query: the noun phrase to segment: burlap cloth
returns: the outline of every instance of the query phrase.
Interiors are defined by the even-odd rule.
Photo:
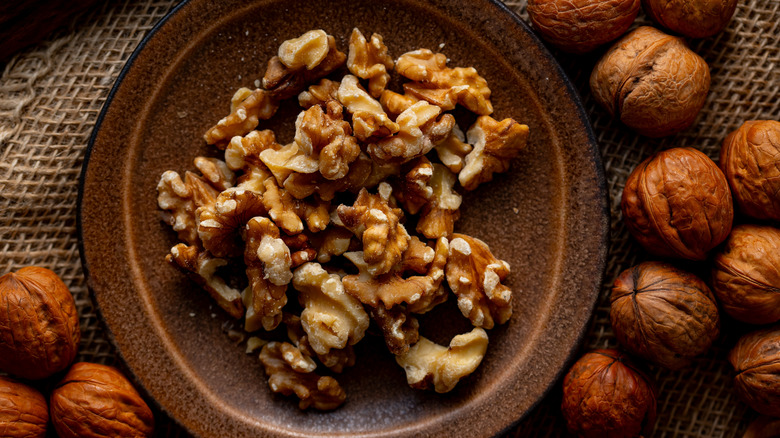
[[[5,66],[0,82],[0,274],[29,265],[40,265],[55,270],[70,287],[80,311],[82,337],[79,360],[121,365],[106,337],[87,290],[79,258],[76,223],[78,177],[88,139],[107,94],[128,57],[153,25],[174,6],[175,0],[110,2],[80,17],[38,45],[15,56]],[[678,135],[657,141],[638,136],[611,119],[591,98],[587,83],[596,55],[582,58],[555,53],[580,91],[600,146],[611,197],[612,235],[602,295],[583,348],[613,347],[617,345],[609,323],[607,292],[617,274],[644,257],[644,253],[629,237],[621,221],[619,205],[621,190],[630,171],[645,157],[659,149],[675,146],[694,146],[715,158],[723,137],[747,119],[780,119],[780,0],[751,0],[742,2],[727,29],[714,37],[692,42],[692,46],[711,66],[712,84],[708,101],[693,127]],[[731,370],[724,358],[735,338],[727,321],[725,333],[710,353],[679,373],[652,368],[658,383],[658,417],[654,437],[739,437],[754,414],[734,398],[731,382]],[[559,410],[560,385],[538,407],[510,436],[561,436],[565,435]],[[159,436],[187,435],[162,413],[157,415]],[[508,5],[526,19],[525,1],[508,1]],[[637,24],[649,23],[641,13]]]

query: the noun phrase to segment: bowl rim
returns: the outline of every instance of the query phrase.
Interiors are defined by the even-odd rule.
[[[602,210],[599,230],[600,238],[599,250],[597,256],[598,285],[589,308],[589,315],[587,321],[580,328],[575,341],[570,348],[561,367],[539,397],[516,419],[494,436],[500,436],[508,432],[529,416],[548,395],[575,361],[577,353],[581,350],[586,335],[592,325],[593,318],[605,277],[607,256],[609,251],[609,241],[611,218],[609,207],[610,194],[607,188],[604,164],[596,137],[580,96],[569,77],[547,47],[532,29],[519,15],[500,0],[480,0],[496,8],[498,13],[508,14],[512,22],[528,35],[540,53],[554,68],[561,81],[565,84],[565,94],[572,102],[587,136],[588,154],[593,161],[599,202]],[[90,299],[97,318],[122,365],[125,373],[147,402],[151,403],[177,425],[193,436],[199,436],[188,427],[182,420],[175,416],[153,397],[127,362],[114,334],[106,322],[102,310],[91,282],[91,278],[85,254],[83,221],[84,191],[90,159],[102,124],[115,96],[123,81],[146,46],[169,21],[173,17],[190,4],[193,0],[181,0],[156,23],[141,40],[126,61],[113,84],[98,115],[89,137],[78,179],[77,206],[76,213],[77,242],[81,264]]]

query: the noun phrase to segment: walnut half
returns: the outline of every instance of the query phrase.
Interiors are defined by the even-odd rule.
[[[419,389],[429,389],[432,384],[436,392],[442,393],[451,391],[462,378],[474,372],[481,362],[485,354],[488,343],[488,336],[482,328],[474,328],[471,332],[455,336],[451,341],[448,347],[441,346],[423,337],[405,353],[396,357],[397,363],[403,367],[407,376],[407,381],[411,387]]]
[[[509,264],[495,258],[485,243],[478,239],[461,234],[453,234],[453,239],[450,245],[450,253],[446,268],[446,275],[448,284],[458,298],[458,306],[464,316],[468,318],[474,326],[492,329],[495,323],[502,324],[508,320],[512,314],[512,309],[511,305],[512,293],[509,288],[501,283],[510,273]]]

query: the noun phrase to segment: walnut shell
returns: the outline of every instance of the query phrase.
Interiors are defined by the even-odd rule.
[[[562,409],[568,430],[572,433],[582,437],[607,438],[627,438],[649,433],[656,419],[656,395],[648,377],[634,366],[625,354],[615,350],[605,349],[592,351],[586,354],[575,363],[564,378]]]
[[[720,157],[720,167],[723,171],[730,186],[735,200],[743,214],[759,219],[772,219],[780,222],[780,168],[777,163],[780,152],[780,122],[768,120],[745,121],[740,128],[729,134],[723,142]]]
[[[719,333],[719,317],[716,301],[706,284],[696,276],[665,263],[655,262],[646,262],[623,271],[616,280],[612,289],[610,315],[612,326],[621,345],[632,353],[670,369],[679,369],[688,364],[692,358],[707,351]]]
[[[45,438],[48,419],[48,409],[45,398],[37,390],[6,377],[0,377],[0,435],[9,438]]]
[[[729,354],[729,360],[736,372],[734,383],[737,394],[744,402],[759,413],[780,418],[780,326],[773,327],[750,333],[742,337]]]
[[[674,148],[654,154],[638,165],[627,179],[621,202],[623,217],[629,231],[646,250],[656,255],[698,260],[704,260],[710,250],[726,239],[731,229],[733,220],[732,198],[724,175],[711,159],[701,152],[692,148]]]
[[[741,321],[754,324],[768,324],[780,320],[780,230],[769,226],[749,225],[739,225],[733,229],[725,245],[715,257],[712,275],[712,288],[724,309],[730,316]]]
[[[571,53],[586,53],[598,47],[619,37],[628,30],[638,13],[640,6],[640,0],[529,0],[527,8],[530,20],[534,27],[545,40],[562,50]]]
[[[676,33],[695,38],[702,38],[712,36],[724,29],[731,19],[736,9],[737,0],[642,0],[642,5],[645,13],[662,26]]]
[[[67,374],[51,393],[50,404],[52,423],[60,438],[103,438],[112,436],[131,437],[150,437],[153,431],[154,423],[152,412],[128,380],[115,368],[98,364],[81,362],[73,365]]]
[[[76,355],[80,337],[79,320],[74,300],[68,288],[55,273],[48,269],[39,267],[25,267],[14,273],[8,273],[0,278],[0,369],[17,376],[27,379],[41,379],[63,370],[72,362]]]
[[[710,86],[709,67],[701,57],[687,47],[681,38],[671,36],[648,26],[638,28],[617,41],[597,63],[590,78],[590,84],[595,100],[612,115],[641,134],[650,137],[661,137],[680,132],[691,125],[705,102]]]

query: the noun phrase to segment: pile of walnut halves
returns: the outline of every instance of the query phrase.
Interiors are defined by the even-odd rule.
[[[362,339],[372,318],[413,387],[450,391],[461,378],[473,372],[484,357],[488,340],[485,330],[507,321],[512,313],[510,289],[501,283],[510,273],[509,264],[494,257],[485,243],[471,236],[453,233],[462,199],[455,185],[469,191],[492,179],[494,173],[508,171],[509,163],[525,145],[529,128],[511,119],[493,120],[489,86],[474,68],[449,68],[445,55],[422,49],[406,53],[394,61],[379,34],[367,39],[355,28],[350,36],[348,55],[338,50],[334,37],[318,29],[284,42],[268,64],[260,89],[238,89],[231,101],[231,112],[203,135],[207,142],[224,151],[224,159],[198,157],[193,162],[200,173],[167,171],[159,178],[158,205],[182,242],[172,248],[166,259],[200,284],[230,316],[243,321],[246,332],[271,331],[282,325],[290,338],[285,342],[252,339],[251,346],[263,348],[260,354],[272,391],[300,398],[299,408],[334,409],[345,401],[345,393],[334,377],[318,375],[316,369],[328,368],[327,374],[338,373],[356,362],[352,346]],[[447,300],[451,288],[460,310],[476,328],[453,338],[448,347],[438,345],[419,335],[416,316]],[[295,120],[295,141],[281,146],[271,130],[256,130],[261,120],[271,119],[283,99],[295,97],[304,109]],[[480,116],[464,135],[449,111],[460,105]],[[241,282],[221,276],[227,267],[244,266],[249,286],[235,288]],[[411,81],[403,85],[404,95],[386,89],[393,70]],[[343,72],[345,63],[349,72],[338,82],[323,77]]]

